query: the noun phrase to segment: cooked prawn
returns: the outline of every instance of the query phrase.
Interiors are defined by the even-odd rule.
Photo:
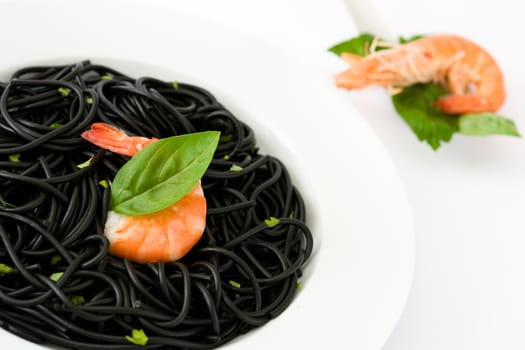
[[[109,211],[104,229],[104,234],[110,242],[110,254],[119,257],[142,263],[161,261],[168,262],[180,259],[198,242],[204,232],[206,221],[206,202],[200,182],[187,194],[172,205],[158,212],[146,215],[128,216]],[[91,130],[82,133],[82,137],[100,147],[118,153],[132,156],[145,146],[157,140],[140,137],[130,137],[119,129],[104,123],[94,123]]]
[[[93,123],[91,126],[91,130],[84,132],[81,136],[88,141],[100,147],[122,155],[132,156],[146,146],[158,140],[155,138],[149,138],[138,136],[129,136],[119,129],[106,123]]]
[[[418,83],[436,82],[446,88],[451,94],[439,98],[435,104],[445,112],[451,114],[459,114],[481,112],[495,112],[503,103],[505,99],[505,92],[503,75],[497,63],[489,53],[471,41],[455,35],[432,35],[388,49],[374,52],[364,57],[346,53],[341,56],[350,66],[347,70],[336,76],[336,86],[350,89],[363,88],[369,86],[381,86],[391,89],[401,88]]]

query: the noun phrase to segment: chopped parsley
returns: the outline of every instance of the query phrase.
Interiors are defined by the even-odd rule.
[[[58,87],[58,92],[64,97],[66,97],[70,95],[71,91],[71,89],[64,87],[60,87],[59,89]]]
[[[234,164],[230,167],[230,171],[235,172],[239,172],[243,170],[243,167],[240,166],[236,164]]]
[[[145,333],[144,330],[140,329],[134,329],[132,330],[132,334],[133,335],[124,337],[130,342],[136,345],[139,345],[144,346],[148,343],[148,338]]]
[[[53,255],[51,258],[51,262],[50,260],[51,265],[55,265],[62,260],[62,257],[59,255]]]
[[[90,166],[91,165],[92,157],[90,158],[86,161],[82,163],[76,165],[77,168],[82,169]]]
[[[11,266],[1,263],[0,264],[0,277],[10,273],[14,270],[13,269]]]
[[[238,289],[241,288],[241,284],[240,283],[233,280],[229,280],[229,284],[233,287]]]
[[[16,163],[20,162],[20,160],[21,154],[17,153],[19,154],[12,154],[8,156],[10,161]]]
[[[274,217],[270,217],[270,218],[264,220],[265,225],[271,228],[274,227],[280,223],[280,221],[279,219]]]
[[[79,295],[74,295],[72,296],[71,297],[71,302],[75,305],[81,305],[85,303],[85,298],[83,296]]]
[[[56,282],[63,276],[64,272],[57,272],[52,274],[51,274],[49,278],[53,281]]]

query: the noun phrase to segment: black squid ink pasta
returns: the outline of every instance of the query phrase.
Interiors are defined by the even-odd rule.
[[[305,206],[284,165],[274,156],[259,154],[253,130],[233,115],[206,90],[190,84],[167,82],[148,77],[132,78],[111,68],[86,61],[70,65],[26,67],[15,72],[9,80],[0,85],[0,327],[32,342],[63,348],[82,349],[211,349],[264,324],[284,311],[296,294],[303,267],[311,255],[313,244],[312,235],[305,222]],[[160,138],[206,130],[221,131],[221,139],[210,166],[201,181],[208,206],[205,232],[196,246],[177,262],[140,264],[108,255],[108,242],[103,234],[112,179],[129,157],[103,150],[79,137],[95,122],[105,122],[125,130],[128,134]],[[135,330],[141,330],[147,337],[146,345],[135,345],[132,335]]]

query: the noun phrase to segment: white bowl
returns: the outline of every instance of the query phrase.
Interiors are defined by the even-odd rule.
[[[309,220],[316,242],[313,259],[306,269],[301,291],[287,311],[264,326],[224,346],[225,349],[314,348],[329,345],[336,349],[380,349],[400,315],[410,287],[414,258],[414,242],[410,209],[399,177],[385,149],[357,113],[333,86],[330,77],[319,76],[308,67],[292,60],[283,54],[246,36],[233,32],[213,23],[182,13],[158,3],[91,0],[87,2],[21,0],[0,2],[0,21],[4,28],[16,28],[11,34],[0,37],[0,80],[17,68],[38,63],[58,64],[90,59],[133,76],[147,75],[166,80],[188,81],[207,88],[241,119],[253,127],[263,152],[273,154],[284,161],[307,203]],[[0,329],[0,341],[12,348],[30,350],[38,347]]]

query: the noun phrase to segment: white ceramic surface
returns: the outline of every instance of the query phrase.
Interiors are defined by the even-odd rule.
[[[349,103],[333,88],[331,78],[315,72],[311,68],[248,36],[231,31],[212,22],[189,15],[161,3],[92,0],[88,1],[0,1],[0,22],[4,28],[17,28],[16,34],[0,36],[0,47],[11,47],[1,53],[0,64],[3,79],[7,70],[42,62],[68,62],[88,58],[134,75],[145,74],[170,80],[189,79],[210,89],[236,114],[253,126],[264,150],[283,158],[306,198],[318,244],[315,251],[315,257],[307,269],[301,292],[287,311],[267,325],[227,345],[224,349],[317,348],[328,344],[334,349],[378,350],[392,330],[405,302],[411,282],[414,257],[414,245],[410,209],[397,172],[383,146]],[[11,348],[29,350],[37,347],[0,330],[0,342]]]

